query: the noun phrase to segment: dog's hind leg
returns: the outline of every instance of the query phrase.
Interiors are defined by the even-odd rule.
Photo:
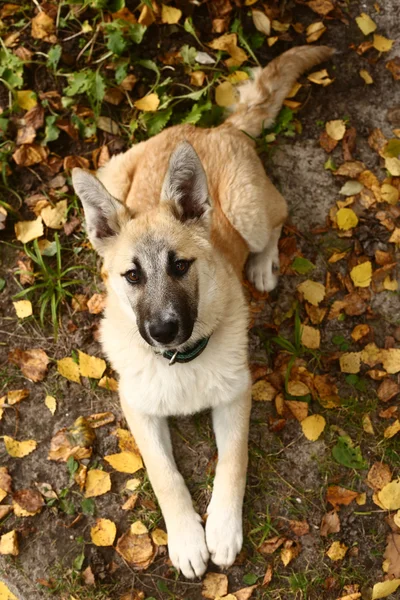
[[[243,396],[230,403],[217,406],[213,411],[213,424],[216,437],[218,452],[218,461],[212,497],[207,510],[206,535],[207,546],[214,564],[225,568],[231,566],[242,546],[243,537],[242,528],[242,507],[245,488],[248,457],[248,438],[249,420],[251,405],[251,394],[249,389]]]
[[[279,272],[279,256],[278,243],[281,233],[282,225],[276,227],[270,232],[266,245],[262,251],[257,253],[251,253],[248,259],[246,267],[246,273],[249,280],[259,292],[268,292],[274,289],[277,285]]]
[[[181,475],[178,471],[174,460],[167,419],[163,417],[155,417],[132,411],[128,403],[121,399],[122,408],[131,430],[142,454],[152,486],[159,502],[167,528],[169,555],[174,566],[182,572],[185,577],[189,578],[200,577],[206,570],[209,556],[205,540],[205,534],[200,515],[195,512],[189,492]]]

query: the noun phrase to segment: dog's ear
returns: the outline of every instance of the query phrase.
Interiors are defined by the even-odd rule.
[[[163,184],[161,195],[161,201],[171,204],[177,217],[184,222],[191,220],[201,220],[207,224],[209,222],[211,213],[211,202],[209,194],[206,175],[200,159],[191,144],[185,141],[179,144],[170,157],[168,168]]]
[[[88,172],[79,168],[72,169],[72,181],[74,189],[81,201],[84,209],[87,231],[90,240],[94,248],[102,255],[109,241],[119,233],[122,224],[128,221],[130,217],[128,210],[123,203],[112,197],[100,181]]]

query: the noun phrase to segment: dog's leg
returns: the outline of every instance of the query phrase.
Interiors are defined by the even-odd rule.
[[[279,259],[278,242],[280,237],[282,226],[280,225],[272,230],[270,234],[266,245],[262,251],[257,253],[253,253],[249,256],[246,268],[247,276],[250,282],[261,292],[268,292],[272,290],[276,287],[278,281],[279,267]]]
[[[249,419],[251,404],[251,395],[250,391],[242,397],[231,403],[218,406],[213,411],[213,422],[218,450],[218,461],[212,497],[207,511],[208,515],[206,526],[206,541],[213,562],[222,567],[229,567],[234,561],[237,554],[241,549],[243,540],[242,523],[242,507],[245,488],[248,457],[248,439]]]
[[[178,471],[174,460],[168,425],[166,418],[150,416],[135,412],[122,401],[122,407],[130,428],[141,451],[148,473],[149,477],[162,511],[167,528],[169,555],[173,565],[189,578],[200,577],[205,572],[209,556],[205,541],[205,535],[200,516],[195,512],[189,492],[181,475]]]

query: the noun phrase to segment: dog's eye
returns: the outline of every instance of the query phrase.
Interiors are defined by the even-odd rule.
[[[183,260],[179,260],[174,262],[174,270],[176,275],[184,275],[188,270],[190,266],[191,262],[192,261]]]
[[[139,270],[135,269],[131,269],[133,270],[128,271],[124,276],[128,282],[134,284],[134,283],[138,283],[140,279],[140,274]]]

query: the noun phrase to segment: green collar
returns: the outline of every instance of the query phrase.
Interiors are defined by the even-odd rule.
[[[169,360],[169,365],[171,366],[176,363],[187,363],[192,361],[202,353],[206,347],[209,341],[210,337],[200,339],[194,346],[193,346],[184,352],[172,351],[166,351],[161,355]]]

